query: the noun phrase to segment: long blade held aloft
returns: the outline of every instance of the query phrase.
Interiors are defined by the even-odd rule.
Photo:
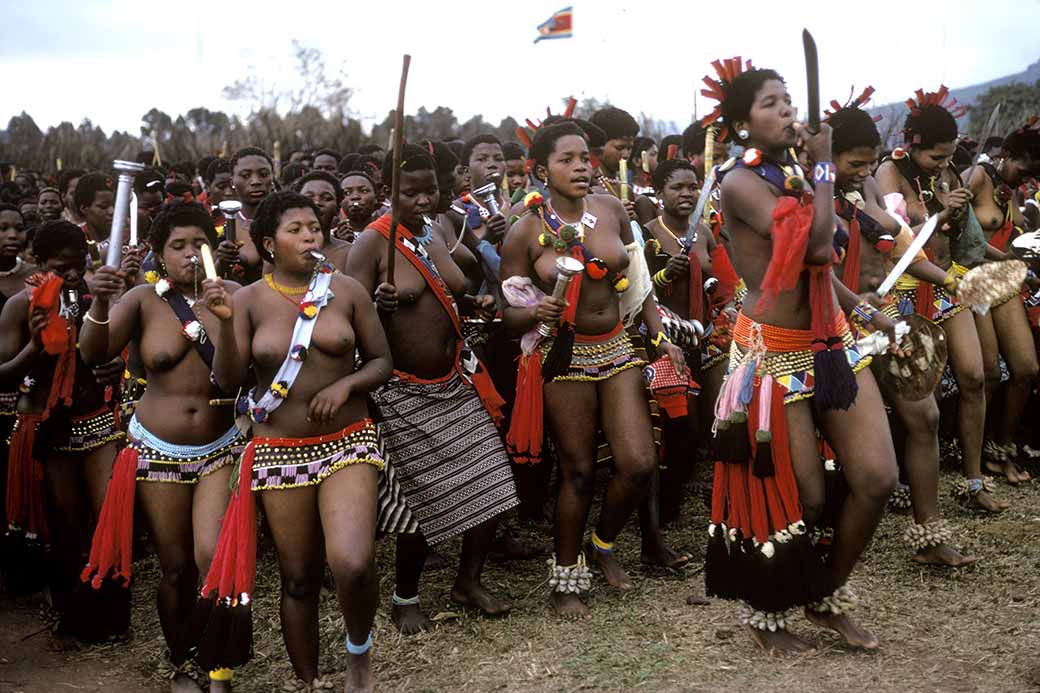
[[[925,245],[936,229],[938,222],[938,214],[934,214],[927,220],[913,241],[877,290],[877,294],[882,298],[886,296],[894,286],[898,278],[902,275]]]
[[[812,36],[807,29],[803,29],[802,37],[805,57],[808,98],[808,128],[810,133],[814,134],[820,130],[820,91],[818,57],[816,44]]]
[[[979,146],[973,159],[972,164],[963,180],[966,185],[969,185],[984,149],[986,143],[994,134],[1002,105],[1002,102],[998,102],[994,108],[987,122],[981,138],[979,141]]]
[[[716,176],[716,169],[713,167],[707,175],[701,190],[696,207],[690,219],[690,226],[684,241],[687,248],[691,247],[696,237],[697,228],[702,219]]]

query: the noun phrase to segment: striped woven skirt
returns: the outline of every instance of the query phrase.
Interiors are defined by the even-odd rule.
[[[405,500],[429,543],[434,544],[459,535],[519,504],[508,457],[497,429],[475,390],[453,370],[449,376],[435,380],[422,380],[397,371],[387,384],[371,396],[380,414],[380,427],[388,458],[393,463]]]

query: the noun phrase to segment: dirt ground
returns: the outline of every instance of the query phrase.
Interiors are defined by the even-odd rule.
[[[382,603],[376,622],[374,661],[378,689],[392,691],[495,690],[512,691],[603,690],[784,691],[1040,691],[1040,579],[1040,483],[1014,489],[1002,484],[999,491],[1014,504],[1000,517],[979,517],[960,508],[950,495],[957,477],[951,469],[943,471],[942,508],[957,531],[957,544],[980,559],[976,567],[955,571],[918,566],[900,537],[908,518],[888,513],[851,584],[863,600],[857,618],[882,638],[878,653],[849,652],[832,634],[814,629],[800,615],[794,629],[817,643],[816,653],[789,659],[769,659],[756,650],[749,636],[736,624],[733,604],[687,605],[687,596],[703,591],[700,561],[680,572],[640,567],[636,529],[630,526],[619,540],[619,552],[638,585],[634,591],[622,595],[596,580],[590,601],[595,618],[583,624],[557,622],[548,607],[545,559],[487,567],[486,582],[515,600],[513,614],[492,620],[457,608],[450,601],[451,570],[429,573],[420,594],[438,628],[420,636],[401,638],[389,623],[389,597],[392,593],[392,542],[383,541],[379,549]],[[49,693],[55,691],[167,690],[156,669],[164,648],[153,604],[158,564],[149,556],[135,567],[133,630],[129,642],[62,655],[47,651],[49,639],[37,604],[28,598],[0,601],[0,692]],[[276,691],[291,674],[278,627],[278,570],[270,553],[262,554],[254,609],[255,659],[238,673],[236,691]],[[324,592],[321,612],[322,670],[341,685],[344,662],[342,623],[333,593]],[[691,497],[679,525],[665,532],[672,544],[702,551],[707,517],[700,497]],[[520,530],[525,541],[549,549],[548,524]],[[452,560],[460,546],[456,540],[440,548]]]

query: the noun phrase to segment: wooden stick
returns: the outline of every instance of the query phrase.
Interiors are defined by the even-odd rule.
[[[391,223],[389,237],[387,264],[387,283],[394,285],[397,228],[400,220],[399,198],[400,194],[400,171],[402,159],[402,150],[404,123],[404,101],[407,79],[411,56],[406,53],[403,57],[402,71],[396,108],[394,118],[393,147],[393,167],[391,201]]]

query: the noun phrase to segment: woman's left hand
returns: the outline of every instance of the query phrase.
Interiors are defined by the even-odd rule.
[[[871,320],[871,325],[878,330],[887,333],[889,340],[889,352],[901,358],[910,355],[910,349],[902,347],[896,335],[896,326],[897,322],[883,312],[878,310],[873,316]]]
[[[125,363],[122,357],[118,356],[107,363],[96,366],[91,370],[98,384],[106,386],[111,385],[115,385],[120,382],[125,369]]]
[[[657,350],[659,356],[668,356],[672,361],[678,373],[682,374],[686,366],[684,353],[682,349],[668,341],[662,341]]]
[[[313,423],[329,423],[338,411],[348,400],[351,394],[351,385],[342,378],[319,391],[310,401],[307,420]]]

